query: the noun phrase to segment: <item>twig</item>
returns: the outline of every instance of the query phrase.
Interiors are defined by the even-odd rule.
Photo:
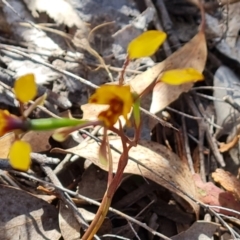
[[[141,240],[137,233],[132,225],[132,223],[128,221],[128,223],[135,236],[138,240]]]
[[[161,18],[164,30],[167,32],[169,41],[174,45],[177,49],[181,47],[180,43],[173,31],[173,25],[166,8],[163,0],[157,0],[155,4],[161,16]]]
[[[207,132],[206,127],[203,120],[201,120],[200,122],[199,120],[199,125],[198,129],[199,135],[199,141],[198,148],[199,152],[200,168],[200,175],[203,182],[206,182],[206,178],[205,163],[204,152],[203,154],[204,148],[204,137],[206,130]]]
[[[228,95],[224,97],[223,100],[227,103],[229,104],[235,109],[239,112],[240,112],[240,105],[235,101],[234,100],[231,96]]]
[[[107,238],[114,239],[127,240],[131,240],[131,239],[120,236],[113,234],[104,234],[106,235],[102,235],[101,238]]]
[[[31,155],[30,155],[32,160],[37,162],[41,165],[42,164],[53,164],[55,165],[59,163],[60,161],[60,159],[56,158],[49,157],[43,154],[35,153],[31,153]]]
[[[202,120],[203,118],[202,117],[198,117],[187,114],[183,112],[177,110],[170,107],[166,107],[166,109],[176,113],[184,117],[185,117],[196,120]]]
[[[15,171],[16,170],[11,170],[12,173],[18,175],[28,178],[41,183],[45,185],[48,185],[61,191],[65,192],[74,197],[82,199],[90,203],[91,204],[98,206],[100,206],[100,203],[96,201],[79,194],[72,191],[63,187],[59,186],[57,186],[53,184],[37,178],[33,176],[27,174],[27,173]],[[170,240],[171,239],[167,237],[162,234],[157,232],[146,225],[146,224],[139,221],[111,207],[110,206],[109,211],[110,211],[140,226],[148,231],[153,234],[153,235],[158,236],[166,240]]]
[[[158,121],[162,126],[171,128],[177,130],[176,128],[172,126],[172,124],[162,119],[161,119],[155,115],[151,113],[147,110],[141,107],[140,106],[140,110],[147,115],[152,118]]]
[[[236,92],[240,92],[239,89],[237,89],[226,87],[210,86],[199,86],[195,87],[194,86],[191,90],[190,88],[190,91],[194,91],[195,92],[197,90],[220,90],[229,91]]]
[[[56,174],[57,175],[59,173],[66,167],[66,165],[69,161],[72,155],[73,154],[70,153],[66,154],[65,158],[59,163],[53,171],[55,175]]]
[[[220,166],[224,167],[225,165],[224,159],[223,158],[219,151],[217,146],[216,139],[211,135],[209,131],[208,126],[204,121],[198,121],[199,127],[200,129],[201,127],[202,131],[205,131],[207,139],[208,142],[215,158],[220,165]],[[200,117],[201,117],[201,115],[197,109],[196,106],[193,101],[191,97],[189,96],[186,100],[195,116]],[[202,135],[202,132],[201,133]]]
[[[76,206],[74,204],[73,205],[71,200],[69,200],[69,195],[60,191],[57,191],[59,195],[65,204],[67,204],[73,213],[73,214],[78,222],[80,223],[84,230],[88,228],[88,225],[84,219],[82,215],[78,210]],[[61,183],[60,182],[54,173],[51,168],[45,165],[41,165],[41,167],[46,174],[54,185],[54,186],[58,187],[62,187]],[[70,203],[71,201],[71,205]]]
[[[188,161],[188,165],[190,170],[193,175],[195,172],[193,165],[193,162],[190,149],[189,145],[188,136],[187,132],[186,125],[185,117],[183,115],[182,118],[182,122],[183,136],[185,149],[186,155]]]
[[[2,49],[10,51],[25,57],[29,59],[34,62],[41,64],[54,70],[68,76],[80,81],[81,82],[86,85],[90,87],[95,89],[99,87],[98,86],[85,79],[74,74],[65,70],[60,69],[53,66],[53,65],[46,62],[42,60],[35,58],[32,56],[28,54],[22,52],[18,50],[12,48],[7,45],[3,44],[0,44],[0,49]]]
[[[218,98],[204,94],[196,92],[195,93],[195,94],[203,98],[208,99],[214,101],[224,102],[224,100],[220,98]]]
[[[16,182],[11,178],[13,177],[8,175],[10,174],[6,171],[0,170],[0,175],[3,181],[4,178],[4,182],[8,185],[10,185],[16,188],[20,189],[20,188]]]

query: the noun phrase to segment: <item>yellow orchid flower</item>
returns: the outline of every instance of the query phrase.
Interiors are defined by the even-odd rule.
[[[128,121],[127,115],[131,110],[133,103],[133,99],[132,94],[130,90],[130,86],[110,85],[104,85],[99,88],[98,88],[94,94],[90,97],[89,102],[90,103],[109,105],[109,108],[106,110],[101,112],[98,116],[99,120],[102,120],[107,127],[112,127],[118,120],[121,115],[123,115],[128,124]]]

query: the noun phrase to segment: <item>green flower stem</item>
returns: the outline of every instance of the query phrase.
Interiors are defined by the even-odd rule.
[[[52,130],[64,127],[69,127],[73,126],[82,125],[87,123],[91,121],[87,120],[73,119],[63,118],[59,119],[51,118],[47,118],[45,119],[34,119],[29,121],[30,125],[29,130],[41,131],[44,130]]]

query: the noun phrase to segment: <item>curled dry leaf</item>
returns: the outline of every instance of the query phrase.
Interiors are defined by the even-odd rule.
[[[149,86],[156,80],[161,78],[161,73],[165,71],[173,69],[192,68],[200,72],[203,72],[205,66],[207,55],[207,49],[206,44],[205,35],[203,31],[199,31],[190,41],[181,48],[168,57],[167,59],[144,72],[138,75],[133,79],[129,83],[134,91],[140,94]],[[159,82],[155,86],[153,90],[152,105],[151,103],[150,112],[155,113],[159,112],[168,105],[179,97],[181,93],[189,91],[193,85],[193,83],[187,83],[176,86],[166,84],[166,83]]]
[[[126,173],[142,175],[146,178],[150,179],[155,182],[164,187],[177,194],[188,202],[192,208],[197,216],[199,209],[198,205],[191,200],[185,195],[181,192],[177,190],[174,186],[176,186],[183,191],[195,198],[196,192],[195,186],[192,180],[192,176],[186,163],[182,162],[177,155],[172,152],[162,145],[154,142],[148,141],[140,141],[139,145],[131,149],[129,153],[129,156],[139,161],[140,163],[153,170],[155,172],[152,172],[130,160],[129,161],[124,171]],[[54,149],[53,152],[72,153],[78,155],[90,160],[96,165],[105,170],[108,171],[108,166],[102,166],[99,161],[99,144],[92,140],[88,141],[88,142],[66,150],[58,149]],[[109,138],[109,143],[113,146],[120,151],[122,151],[122,145],[121,140],[118,136]],[[120,155],[120,154],[112,150],[113,164],[113,170],[116,171]]]
[[[230,142],[226,143],[220,143],[220,147],[219,150],[221,153],[226,152],[233,148],[238,142],[240,137],[240,135],[238,135],[234,137]]]
[[[222,169],[216,169],[216,171],[212,173],[212,176],[215,182],[219,183],[223,188],[230,192],[239,200],[240,200],[240,181],[233,175],[229,172],[226,171]]]
[[[234,196],[231,192],[227,192],[221,189],[216,186],[211,182],[204,183],[201,179],[200,175],[196,174],[193,177],[193,179],[197,188],[197,196],[198,200],[206,204],[208,204],[214,206],[220,206],[226,208],[232,209],[233,210],[240,211],[240,203]],[[215,208],[213,209],[217,212],[219,212],[228,215],[235,215],[235,214],[226,210]]]

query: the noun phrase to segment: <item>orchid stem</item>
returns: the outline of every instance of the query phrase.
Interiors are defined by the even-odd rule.
[[[126,69],[129,64],[130,60],[129,56],[127,54],[127,56],[123,65],[123,68],[120,74],[119,81],[119,85],[123,85],[124,83],[124,76]]]

